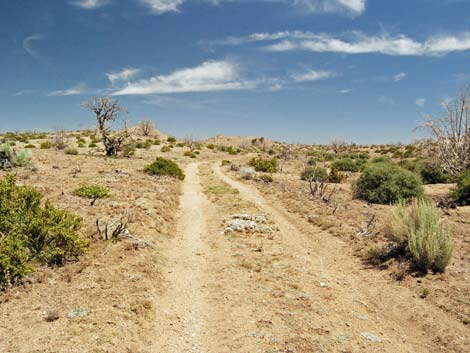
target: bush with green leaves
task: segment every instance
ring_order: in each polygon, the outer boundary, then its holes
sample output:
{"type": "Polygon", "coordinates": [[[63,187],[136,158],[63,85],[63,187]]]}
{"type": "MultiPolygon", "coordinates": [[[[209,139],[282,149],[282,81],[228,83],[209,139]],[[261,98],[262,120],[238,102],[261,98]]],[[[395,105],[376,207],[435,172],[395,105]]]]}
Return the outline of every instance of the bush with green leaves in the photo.
{"type": "Polygon", "coordinates": [[[458,177],[456,189],[453,191],[452,195],[455,200],[459,205],[464,206],[469,206],[470,204],[470,170],[467,170],[458,177]]]}
{"type": "Polygon", "coordinates": [[[301,174],[300,179],[306,181],[317,181],[319,182],[328,180],[328,173],[326,169],[321,167],[316,166],[314,167],[308,167],[303,170],[301,174]]]}
{"type": "Polygon", "coordinates": [[[451,260],[453,251],[453,243],[448,232],[441,223],[438,210],[431,201],[424,199],[416,199],[408,206],[404,201],[399,201],[393,208],[390,214],[388,225],[388,237],[395,242],[409,254],[417,267],[423,271],[432,270],[436,272],[444,272],[451,260]]]}
{"type": "Polygon", "coordinates": [[[354,186],[354,193],[357,198],[376,204],[388,204],[396,202],[399,200],[407,200],[415,197],[419,197],[423,195],[424,190],[419,176],[414,173],[404,169],[396,165],[388,163],[374,163],[367,166],[362,174],[354,186]]]}
{"type": "Polygon", "coordinates": [[[370,158],[369,153],[367,152],[353,152],[346,155],[345,158],[353,159],[354,160],[359,159],[366,160],[370,158]]]}
{"type": "Polygon", "coordinates": [[[366,161],[365,159],[361,159],[341,158],[343,159],[335,160],[332,164],[332,168],[345,172],[345,171],[352,172],[358,172],[362,170],[367,162],[366,161]]]}
{"type": "Polygon", "coordinates": [[[278,162],[276,158],[268,159],[257,158],[253,158],[249,161],[248,165],[253,167],[257,172],[274,173],[278,171],[278,162]]]}
{"type": "Polygon", "coordinates": [[[168,146],[164,146],[161,148],[161,152],[169,152],[171,149],[172,148],[168,146]]]}
{"type": "Polygon", "coordinates": [[[416,171],[420,174],[424,184],[433,184],[446,183],[450,183],[452,180],[451,176],[443,171],[441,167],[438,164],[431,161],[423,161],[422,163],[418,163],[416,171]]]}
{"type": "Polygon", "coordinates": [[[328,182],[333,183],[340,183],[345,179],[346,175],[344,174],[336,168],[332,167],[328,175],[328,182]]]}
{"type": "Polygon", "coordinates": [[[393,163],[393,159],[388,156],[379,156],[381,157],[376,157],[371,160],[372,163],[393,163]]]}
{"type": "Polygon", "coordinates": [[[53,207],[48,201],[42,202],[42,194],[34,188],[16,185],[16,179],[12,174],[0,180],[0,286],[7,286],[17,282],[32,270],[35,264],[62,265],[67,261],[77,259],[86,249],[87,243],[80,239],[79,232],[82,225],[82,219],[65,211],[53,207]]]}
{"type": "Polygon", "coordinates": [[[174,162],[170,160],[161,157],[157,157],[157,159],[151,164],[146,166],[144,169],[145,172],[151,175],[163,176],[167,176],[175,178],[180,180],[184,180],[185,175],[179,166],[174,162]]]}
{"type": "Polygon", "coordinates": [[[23,150],[18,150],[12,147],[10,143],[6,143],[0,146],[0,152],[3,152],[10,163],[14,167],[23,167],[31,165],[31,152],[25,149],[23,150]]]}
{"type": "Polygon", "coordinates": [[[273,177],[271,175],[267,174],[262,174],[256,178],[258,179],[256,180],[266,183],[272,183],[273,181],[273,177]]]}
{"type": "Polygon", "coordinates": [[[45,141],[40,144],[40,149],[52,149],[50,148],[54,147],[54,145],[51,141],[45,141]]]}
{"type": "Polygon", "coordinates": [[[167,142],[174,143],[176,142],[176,138],[172,136],[171,136],[167,138],[167,142]]]}
{"type": "Polygon", "coordinates": [[[96,185],[84,185],[74,190],[74,194],[80,197],[91,199],[100,199],[108,197],[110,192],[109,188],[108,188],[104,186],[95,184],[96,185]]]}
{"type": "Polygon", "coordinates": [[[77,149],[75,148],[69,147],[64,150],[64,153],[67,155],[78,155],[79,153],[77,149]]]}

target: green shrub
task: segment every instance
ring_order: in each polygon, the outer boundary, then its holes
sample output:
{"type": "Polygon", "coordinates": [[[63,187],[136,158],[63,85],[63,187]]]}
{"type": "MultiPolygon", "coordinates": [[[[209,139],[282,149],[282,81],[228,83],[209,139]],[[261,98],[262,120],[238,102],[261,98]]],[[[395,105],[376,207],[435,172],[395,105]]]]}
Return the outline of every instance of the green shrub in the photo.
{"type": "Polygon", "coordinates": [[[134,146],[138,149],[150,149],[152,145],[152,141],[150,140],[146,140],[148,141],[137,141],[134,146]]]}
{"type": "Polygon", "coordinates": [[[67,155],[78,155],[79,153],[77,149],[75,148],[73,148],[69,147],[64,150],[64,153],[67,155]]]}
{"type": "Polygon", "coordinates": [[[96,148],[97,147],[97,143],[95,142],[89,142],[91,143],[87,146],[90,148],[96,148]]]}
{"type": "Polygon", "coordinates": [[[424,271],[431,270],[438,272],[443,272],[451,260],[453,249],[453,244],[448,233],[441,224],[438,210],[430,201],[423,199],[415,199],[408,207],[402,200],[392,209],[389,220],[388,229],[388,237],[392,240],[405,247],[417,267],[424,271]]]}
{"type": "Polygon", "coordinates": [[[154,144],[152,145],[160,145],[161,143],[162,142],[158,139],[155,139],[152,143],[154,144]]]}
{"type": "Polygon", "coordinates": [[[206,147],[211,150],[214,150],[216,146],[213,144],[208,144],[206,147]]]}
{"type": "Polygon", "coordinates": [[[441,167],[437,164],[430,161],[425,161],[418,164],[416,171],[420,174],[424,184],[432,184],[447,183],[451,182],[451,176],[443,171],[441,167]]]}
{"type": "Polygon", "coordinates": [[[157,157],[157,159],[151,164],[146,166],[144,169],[145,172],[151,175],[165,176],[169,176],[180,180],[184,180],[185,176],[183,172],[179,166],[174,162],[170,160],[161,157],[157,157]]]}
{"type": "Polygon", "coordinates": [[[361,159],[366,160],[370,158],[369,154],[366,152],[353,152],[346,155],[345,158],[354,159],[361,159]]]}
{"type": "Polygon", "coordinates": [[[373,158],[371,162],[374,163],[393,163],[393,160],[388,156],[380,156],[380,157],[373,158]]]}
{"type": "Polygon", "coordinates": [[[328,182],[333,183],[340,183],[344,180],[346,176],[337,169],[333,167],[334,168],[331,168],[330,172],[328,175],[328,182]]]}
{"type": "Polygon", "coordinates": [[[366,167],[366,169],[354,186],[354,192],[356,197],[372,203],[385,204],[396,202],[401,199],[406,200],[412,198],[421,196],[423,192],[422,182],[416,174],[390,163],[374,163],[366,167]]]}
{"type": "Polygon", "coordinates": [[[28,144],[23,147],[27,149],[33,149],[37,147],[33,144],[28,144]]]}
{"type": "Polygon", "coordinates": [[[273,158],[269,160],[264,159],[260,158],[252,158],[249,162],[248,164],[253,167],[254,167],[255,171],[260,172],[274,173],[278,171],[278,162],[276,158],[273,158]]]}
{"type": "Polygon", "coordinates": [[[348,158],[342,158],[344,159],[335,160],[332,164],[332,168],[334,168],[340,171],[357,172],[361,171],[364,167],[366,163],[366,159],[355,159],[355,160],[348,158]]]}
{"type": "Polygon", "coordinates": [[[19,150],[19,151],[12,147],[10,143],[6,143],[0,146],[0,151],[5,153],[10,163],[15,167],[24,167],[30,165],[31,165],[31,152],[25,149],[26,150],[19,150]]]}
{"type": "Polygon", "coordinates": [[[470,205],[470,170],[465,171],[467,172],[462,173],[459,177],[457,181],[457,186],[455,190],[453,192],[453,197],[458,204],[462,206],[466,206],[470,205]]]}
{"type": "Polygon", "coordinates": [[[301,180],[308,181],[312,180],[317,181],[327,181],[328,179],[328,174],[326,169],[321,167],[307,167],[302,171],[301,176],[300,175],[301,180]]]}
{"type": "Polygon", "coordinates": [[[273,177],[271,175],[267,174],[263,174],[261,175],[256,179],[265,183],[272,183],[273,181],[273,177]]]}
{"type": "Polygon", "coordinates": [[[81,218],[59,209],[54,208],[47,200],[42,207],[42,195],[34,188],[16,185],[14,176],[10,175],[0,180],[0,240],[0,286],[7,286],[15,283],[32,270],[35,263],[54,265],[60,265],[71,259],[75,259],[86,250],[86,243],[79,238],[78,232],[82,224],[81,218]]]}
{"type": "Polygon", "coordinates": [[[49,149],[53,147],[54,146],[52,142],[50,141],[45,141],[40,144],[40,149],[49,149]]]}
{"type": "Polygon", "coordinates": [[[168,146],[164,146],[161,148],[161,152],[168,152],[172,149],[168,146]]]}
{"type": "Polygon", "coordinates": [[[171,143],[175,143],[176,142],[176,138],[172,136],[171,136],[167,138],[167,141],[171,143]]]}
{"type": "Polygon", "coordinates": [[[96,199],[105,198],[110,195],[109,194],[109,190],[110,191],[107,187],[99,185],[84,185],[74,190],[74,194],[81,197],[91,199],[96,199]]]}
{"type": "Polygon", "coordinates": [[[229,160],[224,160],[221,162],[221,166],[231,165],[229,164],[233,163],[229,160]]]}

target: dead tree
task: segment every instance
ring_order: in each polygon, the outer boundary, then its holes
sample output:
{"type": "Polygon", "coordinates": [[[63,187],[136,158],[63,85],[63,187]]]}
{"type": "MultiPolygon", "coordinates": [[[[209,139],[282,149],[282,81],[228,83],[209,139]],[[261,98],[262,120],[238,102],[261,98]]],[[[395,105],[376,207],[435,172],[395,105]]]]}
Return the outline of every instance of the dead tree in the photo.
{"type": "Polygon", "coordinates": [[[336,138],[337,139],[333,139],[330,143],[330,148],[333,150],[335,154],[338,154],[342,152],[348,148],[349,146],[349,144],[344,140],[336,138]]]}
{"type": "Polygon", "coordinates": [[[119,105],[117,101],[109,97],[94,97],[92,101],[85,101],[83,104],[83,108],[94,113],[96,117],[99,132],[100,132],[107,156],[116,156],[128,138],[129,136],[126,128],[119,132],[113,132],[111,125],[119,118],[121,113],[128,112],[125,108],[119,105]]]}
{"type": "Polygon", "coordinates": [[[144,120],[139,122],[139,128],[143,136],[149,136],[154,132],[156,128],[155,124],[151,121],[147,120],[144,120]]]}
{"type": "Polygon", "coordinates": [[[442,102],[442,106],[446,112],[445,116],[440,118],[431,116],[427,116],[424,123],[420,126],[429,129],[435,140],[434,154],[443,170],[444,170],[453,176],[457,176],[465,170],[470,169],[470,112],[469,108],[470,90],[470,85],[461,90],[458,96],[451,100],[442,102]]]}

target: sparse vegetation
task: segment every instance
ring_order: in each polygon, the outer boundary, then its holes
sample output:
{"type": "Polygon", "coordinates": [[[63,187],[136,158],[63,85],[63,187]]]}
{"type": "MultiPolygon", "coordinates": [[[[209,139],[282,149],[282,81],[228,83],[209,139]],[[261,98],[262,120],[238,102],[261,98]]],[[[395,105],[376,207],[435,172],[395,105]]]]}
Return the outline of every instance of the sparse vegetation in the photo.
{"type": "Polygon", "coordinates": [[[183,172],[179,166],[174,162],[170,160],[161,157],[157,157],[157,159],[151,164],[146,166],[144,169],[145,172],[151,175],[163,176],[167,176],[175,178],[180,180],[184,180],[185,176],[183,172]]]}
{"type": "MultiPolygon", "coordinates": [[[[8,142],[0,146],[0,158],[2,154],[7,161],[11,167],[23,167],[31,165],[31,152],[27,150],[18,150],[10,145],[8,142]]],[[[7,168],[8,166],[3,165],[3,168],[7,168]]]]}
{"type": "Polygon", "coordinates": [[[78,155],[79,153],[79,151],[75,148],[69,147],[65,149],[64,152],[67,155],[78,155]]]}

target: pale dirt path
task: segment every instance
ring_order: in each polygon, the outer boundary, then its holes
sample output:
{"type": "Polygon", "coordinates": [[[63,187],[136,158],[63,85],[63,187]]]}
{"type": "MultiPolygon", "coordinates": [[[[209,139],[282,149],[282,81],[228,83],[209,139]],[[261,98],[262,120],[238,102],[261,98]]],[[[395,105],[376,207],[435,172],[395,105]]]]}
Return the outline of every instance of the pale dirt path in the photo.
{"type": "Polygon", "coordinates": [[[207,234],[207,225],[205,212],[208,202],[202,192],[198,171],[198,163],[187,165],[185,172],[186,178],[182,187],[182,191],[176,237],[173,241],[166,255],[168,271],[166,281],[169,287],[164,296],[157,304],[164,316],[157,318],[159,322],[160,332],[156,332],[156,345],[151,352],[169,352],[180,353],[193,352],[200,353],[207,352],[207,335],[206,324],[208,320],[208,313],[206,301],[206,260],[203,254],[207,251],[204,238],[207,234]]]}
{"type": "Polygon", "coordinates": [[[352,351],[371,352],[468,352],[469,330],[442,311],[418,298],[408,289],[391,283],[375,272],[364,269],[358,261],[352,257],[351,252],[345,244],[316,227],[311,235],[313,226],[309,224],[307,229],[304,221],[294,215],[287,214],[280,205],[268,200],[255,188],[234,179],[223,173],[219,165],[214,165],[214,171],[222,181],[239,190],[240,197],[257,205],[261,211],[267,213],[279,226],[285,251],[294,255],[297,272],[295,276],[304,292],[322,302],[322,290],[330,290],[330,298],[326,297],[329,305],[335,308],[326,317],[312,313],[314,323],[332,332],[339,332],[347,327],[348,333],[359,338],[366,332],[375,334],[383,341],[374,347],[351,340],[352,351]],[[366,312],[367,319],[360,317],[366,312]]]}

